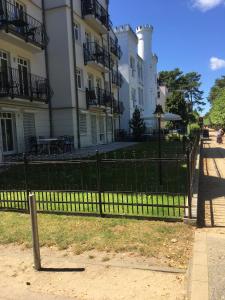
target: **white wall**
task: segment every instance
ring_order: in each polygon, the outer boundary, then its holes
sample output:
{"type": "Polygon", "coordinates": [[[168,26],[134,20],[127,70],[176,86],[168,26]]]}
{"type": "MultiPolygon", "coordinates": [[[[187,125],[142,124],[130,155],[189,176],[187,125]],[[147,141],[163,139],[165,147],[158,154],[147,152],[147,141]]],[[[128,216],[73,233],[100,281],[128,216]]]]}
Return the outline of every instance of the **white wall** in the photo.
{"type": "Polygon", "coordinates": [[[115,28],[115,32],[119,40],[119,43],[123,52],[123,56],[119,63],[119,69],[124,78],[124,84],[120,90],[121,98],[124,104],[126,110],[122,117],[122,128],[128,131],[129,127],[128,123],[132,116],[134,110],[134,106],[137,106],[141,109],[143,117],[152,117],[152,120],[146,122],[147,126],[153,129],[156,125],[153,115],[156,106],[157,98],[157,64],[158,60],[156,56],[152,54],[152,34],[153,30],[152,26],[147,25],[145,26],[138,26],[135,34],[129,25],[126,25],[115,28]],[[143,83],[138,79],[137,64],[138,60],[143,65],[143,83]],[[135,67],[136,71],[134,77],[132,77],[132,71],[130,67],[130,59],[131,55],[135,60],[135,67]],[[144,97],[144,104],[140,106],[140,100],[138,96],[138,88],[143,89],[144,97]],[[131,91],[133,87],[136,91],[136,104],[134,105],[131,98],[131,91]]]}

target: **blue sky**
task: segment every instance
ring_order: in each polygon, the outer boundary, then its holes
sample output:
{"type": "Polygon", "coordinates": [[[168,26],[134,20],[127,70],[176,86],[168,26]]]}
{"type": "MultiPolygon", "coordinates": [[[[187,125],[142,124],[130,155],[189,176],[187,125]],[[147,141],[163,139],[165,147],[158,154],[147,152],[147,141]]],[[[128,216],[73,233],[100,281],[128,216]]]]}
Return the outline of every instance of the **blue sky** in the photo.
{"type": "MultiPolygon", "coordinates": [[[[207,98],[210,89],[216,79],[225,74],[225,0],[140,0],[136,1],[126,0],[110,0],[110,14],[114,26],[125,24],[130,24],[134,29],[137,25],[146,24],[154,25],[153,49],[159,58],[158,70],[169,70],[178,67],[185,72],[196,71],[202,74],[202,88],[205,92],[205,98],[207,98]]],[[[209,104],[206,105],[205,111],[209,110],[209,104]]]]}

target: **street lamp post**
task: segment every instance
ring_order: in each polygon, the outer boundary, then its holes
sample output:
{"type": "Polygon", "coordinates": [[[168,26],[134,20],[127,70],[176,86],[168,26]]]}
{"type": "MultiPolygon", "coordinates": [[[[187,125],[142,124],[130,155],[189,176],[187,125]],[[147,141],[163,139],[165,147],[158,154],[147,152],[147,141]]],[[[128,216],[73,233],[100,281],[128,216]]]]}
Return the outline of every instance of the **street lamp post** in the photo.
{"type": "Polygon", "coordinates": [[[159,171],[159,179],[160,187],[162,184],[162,172],[161,155],[161,118],[163,113],[164,115],[163,109],[161,105],[157,105],[155,110],[154,114],[158,120],[158,151],[159,165],[158,163],[159,171]]]}

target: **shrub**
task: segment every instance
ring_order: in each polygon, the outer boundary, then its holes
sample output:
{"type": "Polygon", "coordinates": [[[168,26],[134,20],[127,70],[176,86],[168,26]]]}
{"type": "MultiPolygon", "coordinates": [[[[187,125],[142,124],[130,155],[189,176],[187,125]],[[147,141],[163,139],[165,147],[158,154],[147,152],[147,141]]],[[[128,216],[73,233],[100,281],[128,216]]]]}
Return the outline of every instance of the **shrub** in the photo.
{"type": "Polygon", "coordinates": [[[200,134],[200,126],[196,123],[192,123],[194,124],[190,124],[189,127],[189,137],[192,139],[196,136],[200,134]]]}

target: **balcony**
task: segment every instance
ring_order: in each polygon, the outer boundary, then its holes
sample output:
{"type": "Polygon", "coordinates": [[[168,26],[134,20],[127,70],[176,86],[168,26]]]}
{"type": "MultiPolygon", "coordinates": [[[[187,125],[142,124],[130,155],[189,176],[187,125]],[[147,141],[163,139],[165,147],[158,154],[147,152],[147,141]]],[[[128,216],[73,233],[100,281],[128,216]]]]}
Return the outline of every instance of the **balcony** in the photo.
{"type": "Polygon", "coordinates": [[[102,108],[107,108],[105,107],[112,108],[113,102],[113,96],[108,91],[98,88],[92,90],[86,89],[86,93],[87,107],[102,108]]]}
{"type": "Polygon", "coordinates": [[[10,97],[12,99],[16,98],[20,98],[24,100],[36,101],[46,103],[48,102],[48,98],[50,95],[50,90],[46,79],[39,76],[28,73],[23,70],[23,71],[9,67],[7,68],[0,68],[0,98],[6,98],[10,97]]]}
{"type": "Polygon", "coordinates": [[[19,8],[15,5],[8,1],[4,0],[0,0],[0,30],[4,29],[7,34],[5,37],[2,32],[1,35],[2,37],[11,42],[15,42],[15,37],[17,37],[19,42],[23,40],[22,46],[24,47],[24,41],[29,44],[36,47],[43,49],[46,47],[48,39],[45,29],[42,23],[26,13],[23,9],[19,8]]]}
{"type": "Polygon", "coordinates": [[[110,64],[109,57],[109,53],[102,47],[97,43],[95,42],[84,43],[84,61],[85,65],[88,65],[93,67],[101,72],[105,72],[108,71],[109,67],[109,62],[110,64]]]}
{"type": "Polygon", "coordinates": [[[122,51],[120,45],[119,45],[117,40],[115,40],[112,38],[110,38],[110,49],[111,53],[112,53],[119,59],[121,59],[122,55],[122,51]]]}
{"type": "Polygon", "coordinates": [[[83,17],[90,26],[97,31],[102,34],[106,34],[110,27],[110,22],[109,15],[106,9],[96,0],[82,0],[81,3],[82,15],[83,17]]]}
{"type": "Polygon", "coordinates": [[[113,110],[114,114],[123,114],[124,110],[124,107],[123,102],[119,101],[118,101],[114,99],[113,102],[113,110]]]}
{"type": "Polygon", "coordinates": [[[122,74],[118,71],[113,71],[112,74],[112,84],[117,87],[122,87],[123,81],[122,74]]]}

